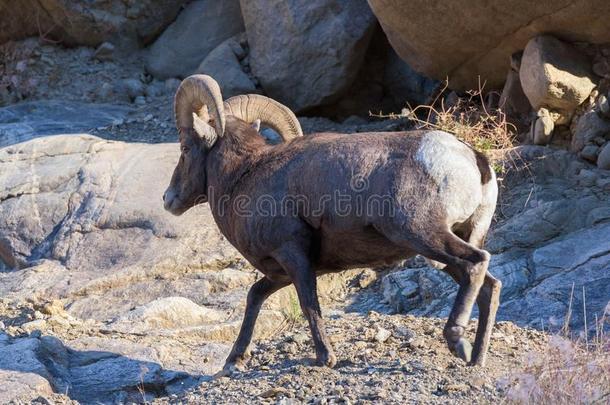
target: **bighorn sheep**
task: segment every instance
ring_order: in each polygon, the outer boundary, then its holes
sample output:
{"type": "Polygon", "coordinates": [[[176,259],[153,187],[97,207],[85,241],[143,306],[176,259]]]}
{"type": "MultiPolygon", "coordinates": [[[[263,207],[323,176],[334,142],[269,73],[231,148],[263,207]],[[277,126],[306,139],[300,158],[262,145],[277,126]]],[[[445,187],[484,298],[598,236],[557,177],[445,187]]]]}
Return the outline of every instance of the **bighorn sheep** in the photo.
{"type": "Polygon", "coordinates": [[[302,311],[309,323],[319,364],[331,367],[336,364],[336,358],[325,332],[316,290],[316,276],[350,268],[386,264],[418,254],[446,265],[444,269],[460,286],[444,330],[444,336],[451,351],[470,364],[484,365],[502,284],[487,271],[490,255],[482,247],[496,205],[497,187],[494,173],[485,158],[451,135],[440,131],[346,134],[322,133],[303,137],[298,120],[287,107],[260,95],[237,96],[223,102],[218,84],[210,76],[194,75],[184,80],[175,94],[175,112],[182,153],[164,198],[165,209],[178,216],[198,203],[208,202],[217,225],[223,234],[252,265],[265,275],[250,288],[240,333],[225,364],[225,372],[244,365],[257,316],[265,299],[278,290],[293,283],[296,288],[302,311]],[[475,301],[479,308],[479,322],[473,348],[463,336],[475,301]],[[267,145],[258,131],[257,120],[277,131],[286,142],[273,146],[267,145]],[[373,208],[364,205],[374,200],[373,208]]]}

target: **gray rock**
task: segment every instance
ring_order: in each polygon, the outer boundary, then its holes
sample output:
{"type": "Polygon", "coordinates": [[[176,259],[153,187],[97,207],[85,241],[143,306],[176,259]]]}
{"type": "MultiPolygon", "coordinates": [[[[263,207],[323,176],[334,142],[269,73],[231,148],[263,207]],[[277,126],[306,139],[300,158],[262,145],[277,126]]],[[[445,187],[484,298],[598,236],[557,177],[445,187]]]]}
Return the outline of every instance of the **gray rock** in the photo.
{"type": "Polygon", "coordinates": [[[506,79],[499,101],[499,105],[506,114],[510,121],[516,126],[518,131],[522,132],[527,128],[526,125],[529,116],[532,110],[532,108],[528,100],[523,91],[519,77],[519,73],[511,68],[508,73],[506,79]]]}
{"type": "Polygon", "coordinates": [[[174,94],[178,88],[181,82],[179,79],[173,78],[169,78],[165,80],[164,85],[167,92],[171,94],[174,94]]]}
{"type": "Polygon", "coordinates": [[[573,152],[578,152],[583,149],[585,145],[592,142],[596,137],[605,137],[610,131],[610,121],[604,119],[594,110],[588,110],[579,118],[573,129],[573,136],[570,148],[573,152]]]}
{"type": "Polygon", "coordinates": [[[242,67],[235,52],[237,48],[242,49],[235,38],[230,38],[211,51],[199,66],[195,73],[206,74],[211,76],[217,81],[221,88],[222,94],[224,99],[241,94],[257,93],[255,85],[246,73],[242,69],[242,67]]]}
{"type": "Polygon", "coordinates": [[[148,43],[153,39],[176,17],[181,7],[188,0],[142,0],[135,2],[126,2],[122,0],[111,0],[89,3],[85,6],[79,2],[65,0],[25,1],[19,3],[19,7],[9,7],[10,0],[0,0],[0,8],[3,12],[3,17],[0,23],[0,43],[43,34],[48,37],[57,39],[69,45],[77,45],[96,46],[105,41],[110,41],[121,48],[136,49],[139,43],[148,43]]]}
{"type": "Polygon", "coordinates": [[[137,362],[123,356],[99,360],[92,364],[71,368],[72,398],[83,401],[88,401],[92,398],[99,398],[111,402],[121,402],[123,391],[137,391],[137,386],[152,387],[161,387],[164,381],[161,367],[157,363],[147,362],[137,362]]]}
{"type": "Polygon", "coordinates": [[[599,154],[600,150],[599,146],[593,145],[586,145],[582,150],[579,155],[580,155],[580,157],[588,161],[595,163],[599,154]]]}
{"type": "Polygon", "coordinates": [[[164,83],[160,81],[154,80],[149,85],[145,87],[145,95],[148,97],[158,97],[163,95],[166,91],[164,83]]]}
{"type": "Polygon", "coordinates": [[[104,42],[98,46],[94,54],[94,58],[101,61],[113,61],[114,57],[115,48],[113,44],[108,42],[104,42]]]}
{"type": "Polygon", "coordinates": [[[31,338],[24,338],[20,339],[16,339],[9,345],[0,348],[0,370],[7,370],[38,374],[48,380],[53,380],[50,374],[43,363],[38,359],[37,354],[41,349],[41,343],[39,339],[31,338]]]}
{"type": "Polygon", "coordinates": [[[27,403],[41,396],[51,396],[54,392],[48,380],[37,374],[33,373],[27,373],[3,369],[0,369],[0,403],[6,404],[11,403],[27,403]]]}
{"type": "Polygon", "coordinates": [[[432,92],[438,84],[437,80],[430,79],[423,76],[415,71],[396,54],[394,50],[390,48],[387,63],[386,61],[383,79],[384,89],[396,106],[404,106],[407,102],[414,106],[426,103],[432,92]]]}
{"type": "Polygon", "coordinates": [[[196,0],[186,6],[174,23],[169,26],[150,48],[146,64],[147,70],[160,80],[172,77],[185,77],[192,74],[206,56],[223,41],[243,31],[244,29],[238,0],[217,1],[213,0],[196,0]]]}
{"type": "Polygon", "coordinates": [[[81,133],[99,127],[112,125],[115,121],[124,119],[131,110],[129,107],[104,104],[91,104],[75,102],[49,100],[51,101],[36,101],[17,104],[0,109],[0,147],[23,142],[37,137],[49,135],[81,133]]]}
{"type": "Polygon", "coordinates": [[[535,145],[547,145],[550,141],[553,134],[554,126],[554,122],[552,118],[548,109],[544,108],[540,108],[537,113],[537,118],[532,125],[532,133],[531,137],[535,145]]]}
{"type": "Polygon", "coordinates": [[[134,306],[145,304],[158,297],[177,295],[188,298],[200,304],[209,290],[226,291],[212,280],[180,278],[161,283],[156,279],[168,277],[178,268],[223,270],[223,261],[239,259],[237,253],[221,236],[206,205],[200,206],[177,218],[164,211],[161,198],[179,154],[178,145],[166,144],[146,145],[104,141],[90,135],[47,137],[0,149],[0,233],[3,237],[0,243],[0,258],[9,268],[22,270],[0,274],[0,295],[24,299],[26,294],[54,299],[64,296],[73,296],[69,313],[84,318],[108,319],[125,313],[134,306]]]}
{"type": "Polygon", "coordinates": [[[522,50],[533,36],[549,33],[559,33],[561,37],[596,44],[610,43],[610,33],[602,16],[607,16],[610,11],[610,4],[605,0],[589,0],[585,3],[572,2],[568,0],[561,0],[545,3],[526,0],[506,0],[490,6],[484,2],[432,0],[369,0],[369,3],[394,49],[414,69],[428,77],[443,80],[448,76],[452,89],[468,90],[477,89],[480,82],[486,82],[486,89],[501,89],[510,65],[510,56],[522,50]]]}
{"type": "Polygon", "coordinates": [[[550,36],[539,36],[530,40],[524,50],[519,73],[521,84],[524,92],[534,109],[545,107],[562,111],[571,112],[589,96],[595,85],[589,59],[570,45],[550,36]]]}
{"type": "Polygon", "coordinates": [[[375,25],[375,19],[365,0],[344,1],[332,0],[319,0],[304,2],[293,0],[286,1],[242,0],[241,4],[250,50],[250,63],[253,73],[259,80],[266,94],[298,111],[311,107],[330,103],[338,98],[354,80],[362,62],[375,25]]]}
{"type": "Polygon", "coordinates": [[[122,316],[111,324],[109,328],[129,333],[141,333],[163,329],[172,329],[189,327],[194,326],[200,326],[207,323],[216,323],[225,318],[224,312],[200,306],[186,298],[180,297],[167,297],[165,298],[160,298],[142,306],[138,307],[122,316]]]}
{"type": "Polygon", "coordinates": [[[597,161],[597,166],[601,169],[605,169],[610,170],[610,143],[609,141],[601,150],[601,151],[598,156],[597,161]]]}
{"type": "Polygon", "coordinates": [[[605,117],[610,119],[610,101],[609,101],[607,96],[603,94],[601,95],[600,95],[597,101],[597,105],[601,114],[605,117]]]}
{"type": "Polygon", "coordinates": [[[118,92],[124,92],[132,101],[138,97],[145,95],[145,87],[143,83],[138,79],[123,79],[119,84],[118,92]]]}
{"type": "Polygon", "coordinates": [[[578,184],[585,187],[590,187],[596,183],[597,179],[597,174],[595,171],[591,170],[587,170],[583,169],[578,174],[578,184]]]}

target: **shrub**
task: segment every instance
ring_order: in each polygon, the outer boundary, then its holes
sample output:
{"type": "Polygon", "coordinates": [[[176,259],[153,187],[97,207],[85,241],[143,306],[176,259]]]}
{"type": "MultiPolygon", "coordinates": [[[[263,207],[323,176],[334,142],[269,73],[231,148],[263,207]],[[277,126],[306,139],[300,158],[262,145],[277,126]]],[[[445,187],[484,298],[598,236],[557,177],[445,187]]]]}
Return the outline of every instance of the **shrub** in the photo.
{"type": "Polygon", "coordinates": [[[484,85],[479,84],[479,89],[466,92],[466,97],[457,97],[451,105],[446,105],[446,101],[440,97],[448,87],[448,81],[445,81],[444,86],[433,101],[427,105],[420,105],[414,108],[408,107],[403,109],[400,114],[370,114],[371,116],[394,119],[405,118],[414,123],[417,129],[433,129],[445,131],[453,134],[459,139],[481,152],[486,153],[491,150],[511,148],[515,145],[516,129],[512,124],[508,123],[504,112],[498,108],[487,108],[483,89],[484,85]]]}

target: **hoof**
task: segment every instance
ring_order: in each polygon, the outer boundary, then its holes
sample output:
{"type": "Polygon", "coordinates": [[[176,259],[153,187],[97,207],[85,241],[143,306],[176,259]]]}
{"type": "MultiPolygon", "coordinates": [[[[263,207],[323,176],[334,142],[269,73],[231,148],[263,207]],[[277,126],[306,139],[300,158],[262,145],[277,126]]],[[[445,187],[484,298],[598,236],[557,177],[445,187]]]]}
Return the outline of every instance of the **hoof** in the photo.
{"type": "Polygon", "coordinates": [[[456,344],[454,348],[455,354],[460,358],[466,362],[470,364],[472,352],[472,346],[468,340],[464,338],[460,338],[456,344]]]}
{"type": "Polygon", "coordinates": [[[216,373],[213,377],[213,379],[216,379],[224,377],[232,377],[236,373],[245,371],[245,363],[240,361],[236,362],[226,363],[223,368],[223,369],[216,373]]]}
{"type": "Polygon", "coordinates": [[[329,353],[323,356],[318,356],[316,360],[316,364],[319,366],[325,366],[331,368],[332,368],[336,365],[337,361],[336,357],[333,353],[329,353]]]}
{"type": "Polygon", "coordinates": [[[486,362],[486,354],[480,354],[482,355],[475,356],[469,364],[471,366],[475,366],[484,367],[486,362]]]}

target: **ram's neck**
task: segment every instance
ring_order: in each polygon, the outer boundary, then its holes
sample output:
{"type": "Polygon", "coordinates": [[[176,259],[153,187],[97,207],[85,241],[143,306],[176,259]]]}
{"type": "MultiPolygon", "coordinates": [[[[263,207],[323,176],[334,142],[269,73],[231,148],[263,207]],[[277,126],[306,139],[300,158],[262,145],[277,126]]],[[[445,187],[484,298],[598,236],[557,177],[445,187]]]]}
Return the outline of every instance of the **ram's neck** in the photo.
{"type": "Polygon", "coordinates": [[[211,208],[215,215],[220,211],[226,210],[239,193],[240,183],[253,170],[261,156],[268,147],[264,140],[258,133],[248,126],[244,128],[232,128],[228,127],[224,137],[218,139],[213,147],[207,160],[208,195],[211,208]]]}

